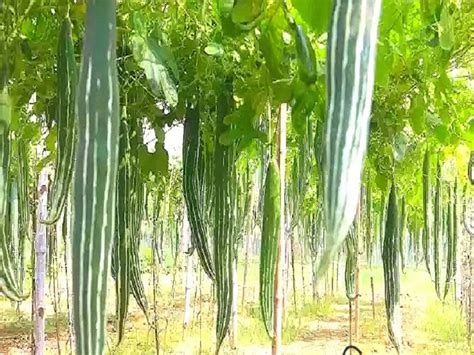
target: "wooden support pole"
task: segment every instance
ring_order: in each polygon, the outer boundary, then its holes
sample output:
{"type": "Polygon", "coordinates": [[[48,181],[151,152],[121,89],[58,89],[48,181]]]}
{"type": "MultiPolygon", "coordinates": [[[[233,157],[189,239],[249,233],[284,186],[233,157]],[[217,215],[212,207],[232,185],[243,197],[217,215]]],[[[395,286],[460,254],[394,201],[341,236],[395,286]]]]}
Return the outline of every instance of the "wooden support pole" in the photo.
{"type": "Polygon", "coordinates": [[[47,218],[48,177],[47,170],[43,167],[38,180],[38,197],[39,201],[37,213],[37,225],[35,243],[35,252],[36,256],[35,271],[34,316],[34,333],[35,355],[45,355],[45,301],[46,279],[46,262],[47,240],[47,229],[46,225],[38,222],[47,218]]]}

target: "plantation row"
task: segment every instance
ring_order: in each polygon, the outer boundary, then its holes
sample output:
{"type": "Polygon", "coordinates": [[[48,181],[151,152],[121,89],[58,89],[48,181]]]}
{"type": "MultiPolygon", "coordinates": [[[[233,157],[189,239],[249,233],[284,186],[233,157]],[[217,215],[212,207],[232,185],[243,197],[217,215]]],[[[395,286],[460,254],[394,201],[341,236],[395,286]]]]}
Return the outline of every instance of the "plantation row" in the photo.
{"type": "Polygon", "coordinates": [[[105,353],[107,281],[110,272],[115,282],[118,344],[124,339],[131,296],[135,299],[151,328],[157,329],[156,319],[152,321],[144,285],[140,247],[145,224],[152,236],[153,258],[164,264],[165,247],[177,258],[183,218],[189,222],[191,242],[188,254],[196,253],[205,274],[213,283],[217,310],[215,320],[216,350],[218,354],[237,308],[234,294],[236,267],[244,237],[258,230],[260,313],[275,355],[281,353],[289,264],[294,262],[295,237],[310,251],[313,281],[325,275],[344,252],[346,295],[351,305],[358,302],[357,281],[361,263],[383,263],[388,334],[398,354],[402,352],[402,324],[400,308],[400,274],[407,264],[424,262],[439,299],[446,299],[459,279],[460,247],[474,178],[474,124],[472,98],[472,6],[451,1],[425,1],[415,4],[393,0],[323,0],[316,7],[311,0],[274,1],[252,0],[123,1],[107,0],[33,2],[5,0],[0,3],[0,72],[0,222],[0,292],[11,301],[22,302],[32,295],[35,307],[35,354],[45,352],[45,285],[47,264],[53,260],[52,239],[59,223],[71,244],[72,303],[75,351],[79,354],[105,353]],[[166,129],[183,123],[182,165],[169,160],[164,146],[166,129]],[[32,294],[24,287],[27,267],[35,268],[32,294]],[[33,251],[26,263],[28,244],[33,251]],[[151,131],[154,139],[143,140],[151,131]]]}

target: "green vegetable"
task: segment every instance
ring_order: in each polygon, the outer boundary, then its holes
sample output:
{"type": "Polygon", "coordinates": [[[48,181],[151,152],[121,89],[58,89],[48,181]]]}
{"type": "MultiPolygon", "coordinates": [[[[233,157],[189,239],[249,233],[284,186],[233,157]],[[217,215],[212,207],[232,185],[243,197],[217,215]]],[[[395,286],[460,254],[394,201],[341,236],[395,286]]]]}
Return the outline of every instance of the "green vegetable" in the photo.
{"type": "Polygon", "coordinates": [[[447,222],[447,252],[446,273],[445,286],[444,290],[443,299],[445,299],[449,291],[449,287],[453,277],[456,262],[453,258],[455,253],[455,248],[454,241],[455,243],[454,232],[454,211],[455,205],[452,188],[449,188],[449,195],[448,206],[446,214],[447,222]]]}
{"type": "Polygon", "coordinates": [[[315,53],[311,43],[308,37],[304,31],[302,25],[295,24],[296,40],[296,45],[300,78],[302,79],[302,81],[309,85],[315,83],[317,79],[317,73],[315,53]]]}
{"type": "Polygon", "coordinates": [[[129,279],[131,238],[130,232],[131,228],[130,223],[131,207],[130,209],[131,183],[131,171],[129,130],[124,107],[120,127],[119,165],[116,194],[117,201],[116,214],[116,237],[113,249],[113,273],[115,277],[116,301],[116,311],[118,323],[118,343],[120,343],[123,337],[125,320],[128,312],[130,285],[129,279]]]}
{"type": "Polygon", "coordinates": [[[217,106],[216,135],[214,157],[214,180],[215,192],[214,227],[214,258],[216,278],[217,317],[216,330],[217,343],[216,344],[216,353],[218,352],[227,333],[231,316],[232,302],[232,288],[233,284],[232,275],[232,264],[234,257],[235,240],[234,229],[235,222],[233,212],[233,196],[232,191],[234,184],[234,150],[233,146],[225,146],[221,144],[219,138],[227,128],[224,122],[224,118],[229,114],[233,104],[232,89],[232,80],[226,80],[219,91],[217,106]]]}
{"type": "Polygon", "coordinates": [[[399,246],[399,221],[396,190],[394,184],[392,184],[388,203],[386,223],[382,257],[384,274],[385,296],[385,301],[389,338],[399,354],[401,353],[402,342],[402,338],[400,302],[400,256],[398,248],[399,246]]]}
{"type": "Polygon", "coordinates": [[[116,0],[94,0],[87,3],[86,24],[81,71],[79,78],[77,101],[77,132],[76,167],[74,175],[73,200],[74,201],[72,235],[73,312],[76,343],[76,353],[80,355],[97,355],[104,354],[106,322],[107,281],[111,248],[115,230],[116,184],[118,164],[119,131],[120,123],[118,78],[116,64],[116,0]]]}
{"type": "Polygon", "coordinates": [[[50,207],[46,224],[53,224],[57,222],[63,211],[72,177],[74,166],[75,140],[76,129],[75,110],[76,88],[77,82],[76,65],[74,53],[74,44],[72,39],[71,24],[70,18],[66,17],[63,21],[61,28],[58,50],[58,59],[57,78],[58,76],[57,91],[58,102],[57,109],[57,117],[56,121],[58,126],[57,137],[57,157],[55,167],[55,175],[51,190],[50,207]]]}
{"type": "Polygon", "coordinates": [[[215,278],[215,274],[207,239],[207,226],[204,212],[203,204],[201,204],[201,189],[204,184],[203,177],[199,175],[204,163],[203,161],[202,146],[199,123],[200,123],[200,112],[198,106],[192,108],[188,106],[184,127],[183,150],[183,193],[186,204],[191,231],[192,244],[196,249],[202,266],[207,275],[213,280],[215,278]]]}
{"type": "Polygon", "coordinates": [[[424,225],[422,243],[423,253],[427,270],[431,274],[430,267],[430,244],[432,232],[432,216],[431,218],[432,210],[431,193],[430,170],[430,154],[428,149],[426,149],[423,165],[423,191],[424,225]]]}
{"type": "Polygon", "coordinates": [[[441,174],[441,169],[439,159],[437,165],[436,187],[435,196],[434,219],[434,229],[433,248],[434,278],[436,294],[441,298],[440,287],[440,240],[442,236],[442,197],[441,174]]]}
{"type": "Polygon", "coordinates": [[[10,140],[11,102],[6,86],[0,93],[0,292],[12,301],[20,301],[23,299],[16,281],[16,276],[13,263],[11,257],[9,247],[9,228],[7,216],[8,202],[9,197],[8,192],[8,188],[10,161],[10,140]]]}
{"type": "Polygon", "coordinates": [[[275,159],[271,159],[268,166],[266,175],[263,210],[263,220],[260,253],[260,290],[259,297],[262,316],[267,333],[271,338],[273,335],[273,316],[274,286],[277,254],[278,250],[278,241],[280,230],[280,179],[278,165],[275,159]]]}
{"type": "Polygon", "coordinates": [[[351,228],[347,237],[345,241],[346,249],[345,279],[346,296],[349,301],[354,301],[356,297],[355,286],[355,280],[357,261],[357,237],[356,232],[354,227],[351,228]]]}
{"type": "Polygon", "coordinates": [[[400,225],[399,247],[401,266],[402,271],[404,272],[405,271],[405,267],[404,246],[405,234],[407,218],[406,205],[405,198],[402,198],[401,206],[400,225]]]}
{"type": "Polygon", "coordinates": [[[344,0],[335,0],[333,4],[332,21],[328,36],[327,64],[326,62],[328,89],[323,167],[324,197],[324,207],[326,222],[327,241],[319,268],[320,275],[326,271],[347,235],[355,216],[359,200],[362,168],[367,147],[375,71],[375,62],[377,42],[377,30],[381,8],[381,0],[369,0],[361,2],[348,2],[344,0]]]}

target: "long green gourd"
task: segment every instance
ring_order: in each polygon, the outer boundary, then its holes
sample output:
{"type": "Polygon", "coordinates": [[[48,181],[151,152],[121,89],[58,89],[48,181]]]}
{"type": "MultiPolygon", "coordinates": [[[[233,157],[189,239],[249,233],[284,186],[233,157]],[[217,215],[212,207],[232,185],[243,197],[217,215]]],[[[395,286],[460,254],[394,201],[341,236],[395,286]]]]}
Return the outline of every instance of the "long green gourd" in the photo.
{"type": "Polygon", "coordinates": [[[139,148],[143,141],[143,136],[139,133],[142,131],[137,118],[137,113],[133,112],[130,116],[130,150],[131,166],[130,185],[131,189],[129,197],[130,201],[129,221],[130,225],[130,276],[129,274],[131,292],[148,321],[148,303],[146,297],[143,283],[141,277],[142,273],[141,268],[140,256],[141,224],[143,218],[145,202],[144,198],[145,190],[138,158],[139,148]]]}
{"type": "Polygon", "coordinates": [[[355,286],[355,280],[357,260],[357,237],[356,233],[355,228],[351,228],[347,237],[345,241],[346,251],[345,277],[345,282],[346,296],[350,302],[354,301],[356,297],[355,286]]]}
{"type": "Polygon", "coordinates": [[[370,267],[372,267],[373,257],[374,245],[376,245],[376,239],[374,238],[375,234],[372,228],[372,212],[373,208],[372,203],[373,203],[372,196],[371,180],[369,175],[366,190],[366,217],[367,215],[366,224],[366,246],[365,244],[366,249],[366,253],[368,262],[370,267]]]}
{"type": "Polygon", "coordinates": [[[384,193],[382,191],[380,204],[379,225],[379,236],[380,254],[384,253],[383,252],[383,246],[385,233],[386,213],[386,197],[384,193]]]}
{"type": "Polygon", "coordinates": [[[71,183],[74,166],[75,140],[76,129],[75,108],[77,77],[77,71],[74,53],[74,45],[72,37],[71,21],[68,15],[63,21],[60,32],[58,49],[57,88],[57,97],[58,101],[57,110],[57,121],[58,128],[57,155],[55,167],[55,176],[52,184],[49,211],[47,220],[43,222],[49,224],[53,224],[57,222],[60,217],[65,205],[69,188],[71,183]]]}
{"type": "Polygon", "coordinates": [[[273,316],[274,286],[277,254],[278,250],[278,239],[280,231],[280,181],[278,165],[276,159],[271,159],[268,166],[265,182],[264,200],[263,205],[262,231],[260,253],[260,271],[259,276],[260,288],[259,295],[261,314],[267,333],[271,338],[273,335],[273,316]]]}
{"type": "Polygon", "coordinates": [[[430,245],[432,237],[432,202],[431,197],[432,193],[431,189],[430,172],[430,154],[428,148],[425,153],[423,164],[423,199],[424,225],[422,239],[422,246],[424,258],[427,270],[431,275],[430,258],[430,245]]]}
{"type": "Polygon", "coordinates": [[[310,85],[315,83],[317,79],[317,73],[315,53],[311,43],[302,26],[295,23],[294,28],[296,35],[296,44],[298,63],[299,73],[300,77],[306,84],[310,85]]]}
{"type": "Polygon", "coordinates": [[[436,293],[439,298],[441,298],[440,281],[440,240],[442,236],[442,228],[443,221],[442,212],[442,199],[441,172],[440,164],[439,159],[437,164],[436,187],[435,195],[434,218],[434,227],[433,250],[434,279],[436,293]]]}
{"type": "Polygon", "coordinates": [[[25,257],[24,253],[25,249],[25,241],[31,237],[30,222],[29,184],[29,147],[27,143],[24,139],[20,138],[17,145],[18,169],[17,181],[18,185],[19,203],[19,219],[20,223],[19,228],[19,254],[20,258],[19,262],[20,276],[18,285],[21,292],[23,292],[23,287],[25,276],[25,257]]]}
{"type": "Polygon", "coordinates": [[[217,104],[216,135],[214,157],[214,174],[215,196],[214,219],[214,256],[216,279],[215,278],[216,287],[217,309],[216,335],[217,339],[216,348],[216,353],[218,353],[229,327],[232,305],[232,288],[233,284],[232,275],[232,262],[234,258],[234,242],[235,244],[232,191],[234,158],[233,158],[233,146],[225,146],[220,143],[219,138],[226,129],[224,122],[224,118],[229,114],[232,106],[232,81],[226,79],[221,88],[218,98],[217,104]]]}
{"type": "Polygon", "coordinates": [[[116,64],[116,0],[89,0],[87,4],[86,21],[83,54],[76,103],[77,131],[76,163],[74,172],[72,246],[73,300],[73,313],[76,341],[76,353],[82,355],[95,355],[104,354],[106,322],[107,275],[109,270],[111,246],[115,229],[116,185],[118,162],[119,130],[120,123],[118,78],[116,64]]]}
{"type": "Polygon", "coordinates": [[[453,252],[452,263],[453,261],[452,269],[453,269],[452,273],[454,277],[456,277],[457,269],[457,255],[458,235],[459,231],[458,226],[459,226],[458,213],[459,213],[458,208],[458,183],[457,179],[456,179],[454,187],[453,200],[453,207],[452,205],[453,211],[453,224],[452,228],[453,238],[453,252]]]}
{"type": "Polygon", "coordinates": [[[201,200],[200,196],[201,188],[205,185],[204,178],[204,174],[202,161],[204,157],[202,152],[199,123],[200,121],[200,116],[199,106],[188,107],[186,117],[184,124],[183,153],[183,193],[187,208],[191,231],[192,244],[196,249],[202,266],[205,272],[212,281],[215,277],[215,273],[207,240],[207,233],[204,204],[200,204],[201,200]]]}
{"type": "Polygon", "coordinates": [[[328,36],[327,79],[328,92],[326,114],[325,139],[325,147],[323,163],[324,179],[324,205],[327,239],[318,272],[324,274],[347,235],[350,227],[354,220],[359,200],[362,168],[367,148],[373,89],[374,83],[378,25],[381,11],[381,0],[335,0],[333,3],[331,25],[328,36]]]}
{"type": "Polygon", "coordinates": [[[447,296],[453,275],[454,270],[453,265],[456,262],[453,259],[455,253],[454,236],[454,201],[452,187],[449,187],[449,196],[447,209],[446,213],[447,223],[447,252],[446,271],[445,284],[443,296],[444,300],[447,296]]]}
{"type": "Polygon", "coordinates": [[[124,108],[122,118],[120,124],[119,165],[116,194],[117,201],[116,214],[116,235],[113,250],[113,262],[115,277],[116,301],[116,312],[118,323],[118,343],[120,343],[123,337],[126,317],[128,312],[130,289],[129,275],[130,263],[130,227],[129,216],[131,212],[130,205],[131,178],[129,128],[126,118],[126,108],[124,108]]]}
{"type": "Polygon", "coordinates": [[[0,93],[0,293],[4,295],[12,301],[21,301],[23,298],[17,283],[8,244],[8,234],[9,226],[7,226],[7,210],[9,196],[8,193],[8,185],[10,161],[10,140],[9,131],[11,119],[11,112],[12,108],[9,95],[6,86],[0,93]]]}
{"type": "Polygon", "coordinates": [[[382,257],[383,264],[385,292],[385,304],[389,337],[399,354],[401,353],[402,341],[402,326],[400,306],[400,270],[399,237],[399,220],[396,191],[394,184],[392,184],[388,204],[387,215],[382,257]]]}
{"type": "Polygon", "coordinates": [[[404,273],[405,269],[405,263],[404,246],[405,234],[407,218],[406,205],[405,198],[402,198],[401,206],[400,223],[400,228],[399,233],[400,231],[399,242],[399,250],[400,254],[401,268],[404,273]]]}

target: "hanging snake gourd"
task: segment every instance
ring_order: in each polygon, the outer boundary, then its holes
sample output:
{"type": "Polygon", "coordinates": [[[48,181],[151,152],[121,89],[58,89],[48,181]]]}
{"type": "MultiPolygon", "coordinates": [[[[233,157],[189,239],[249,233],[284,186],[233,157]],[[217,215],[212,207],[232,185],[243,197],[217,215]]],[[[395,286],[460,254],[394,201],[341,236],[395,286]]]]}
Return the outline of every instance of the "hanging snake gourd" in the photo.
{"type": "Polygon", "coordinates": [[[203,201],[201,197],[205,193],[200,189],[205,185],[203,163],[204,155],[202,152],[202,144],[200,136],[200,116],[199,106],[194,107],[188,107],[184,127],[183,150],[183,192],[189,219],[193,244],[197,251],[203,269],[212,281],[215,277],[215,273],[209,248],[207,238],[206,217],[203,201]]]}
{"type": "Polygon", "coordinates": [[[400,305],[400,263],[399,242],[398,238],[400,237],[399,228],[399,220],[396,190],[394,184],[392,184],[388,202],[385,235],[383,243],[383,252],[382,256],[384,276],[385,298],[385,304],[389,337],[399,354],[401,353],[402,341],[402,325],[400,305]]]}
{"type": "Polygon", "coordinates": [[[11,112],[12,108],[10,99],[6,86],[0,93],[0,293],[4,295],[12,301],[20,301],[24,298],[21,294],[16,280],[13,262],[10,254],[8,237],[9,227],[7,224],[7,212],[9,195],[8,194],[8,186],[10,162],[10,150],[11,146],[10,137],[10,130],[11,112]]]}
{"type": "Polygon", "coordinates": [[[259,295],[261,312],[267,334],[271,337],[273,336],[273,315],[274,287],[278,246],[278,241],[280,230],[280,179],[278,165],[276,159],[271,159],[268,166],[265,182],[264,200],[263,209],[263,219],[260,255],[260,288],[259,295]]]}
{"type": "Polygon", "coordinates": [[[73,311],[76,340],[76,353],[80,355],[104,355],[105,348],[107,281],[113,237],[115,230],[116,186],[118,163],[119,129],[120,124],[118,78],[116,63],[116,0],[89,0],[87,4],[85,33],[82,59],[76,103],[77,131],[77,140],[73,190],[74,201],[72,235],[73,311]]]}
{"type": "Polygon", "coordinates": [[[60,32],[60,38],[58,47],[57,90],[58,105],[57,106],[57,118],[56,120],[58,127],[57,155],[55,167],[55,175],[51,190],[50,204],[48,214],[48,219],[43,223],[53,224],[58,221],[64,208],[72,178],[74,166],[76,124],[75,115],[75,108],[77,77],[77,72],[74,51],[74,45],[72,37],[72,27],[70,18],[66,17],[63,21],[60,32]]]}
{"type": "Polygon", "coordinates": [[[319,273],[324,274],[344,240],[354,219],[359,199],[362,168],[367,146],[375,72],[375,63],[378,25],[381,11],[381,0],[334,0],[333,5],[330,30],[328,35],[327,76],[328,95],[327,99],[325,137],[325,147],[323,163],[324,179],[324,204],[327,238],[326,244],[319,268],[319,273]]]}

